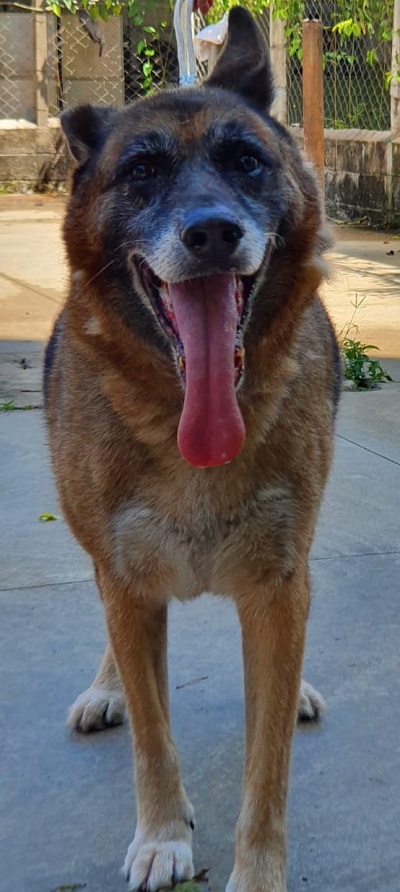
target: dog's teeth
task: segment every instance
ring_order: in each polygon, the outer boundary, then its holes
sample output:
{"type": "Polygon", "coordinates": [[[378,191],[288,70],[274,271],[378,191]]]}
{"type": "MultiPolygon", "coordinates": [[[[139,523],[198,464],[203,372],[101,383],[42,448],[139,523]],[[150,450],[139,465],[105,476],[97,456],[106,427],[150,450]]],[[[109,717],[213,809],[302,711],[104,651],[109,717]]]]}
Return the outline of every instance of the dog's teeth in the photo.
{"type": "Polygon", "coordinates": [[[244,288],[242,279],[236,276],[236,284],[235,297],[238,315],[240,318],[243,311],[244,304],[243,293],[244,288]]]}
{"type": "Polygon", "coordinates": [[[243,347],[236,347],[235,350],[235,363],[243,363],[244,358],[245,354],[245,351],[243,347]]]}

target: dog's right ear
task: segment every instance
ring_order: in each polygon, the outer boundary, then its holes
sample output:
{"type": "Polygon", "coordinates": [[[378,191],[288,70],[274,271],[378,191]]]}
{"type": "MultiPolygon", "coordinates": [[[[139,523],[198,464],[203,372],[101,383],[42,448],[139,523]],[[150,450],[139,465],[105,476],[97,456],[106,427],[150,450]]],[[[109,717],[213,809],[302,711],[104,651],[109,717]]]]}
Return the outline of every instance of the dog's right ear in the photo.
{"type": "Polygon", "coordinates": [[[227,37],[225,46],[210,76],[205,82],[205,86],[219,87],[239,94],[258,110],[268,114],[274,98],[273,78],[266,45],[253,18],[247,10],[241,7],[234,7],[229,12],[227,37]]]}
{"type": "Polygon", "coordinates": [[[60,118],[61,125],[70,152],[75,162],[79,166],[83,165],[91,155],[100,151],[108,135],[113,121],[118,113],[117,109],[87,105],[82,105],[62,111],[60,118]]]}

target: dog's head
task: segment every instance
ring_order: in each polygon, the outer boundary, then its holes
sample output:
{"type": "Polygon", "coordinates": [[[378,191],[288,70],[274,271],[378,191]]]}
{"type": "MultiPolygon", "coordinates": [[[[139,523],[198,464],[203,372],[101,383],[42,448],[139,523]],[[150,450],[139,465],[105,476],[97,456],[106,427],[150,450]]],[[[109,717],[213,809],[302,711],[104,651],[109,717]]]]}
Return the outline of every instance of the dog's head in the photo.
{"type": "MultiPolygon", "coordinates": [[[[178,445],[183,456],[196,466],[218,465],[233,459],[241,449],[246,434],[236,395],[243,379],[248,320],[252,318],[252,339],[262,336],[269,315],[261,307],[269,299],[265,283],[273,254],[307,214],[307,200],[319,206],[314,179],[303,165],[289,135],[269,115],[273,94],[272,78],[265,46],[254,22],[246,11],[237,7],[230,12],[227,44],[210,78],[203,86],[169,91],[149,97],[121,110],[84,106],[64,112],[61,122],[76,164],[72,196],[64,230],[71,266],[97,278],[107,301],[107,281],[120,281],[125,303],[124,313],[139,338],[149,339],[176,367],[186,394],[178,433],[178,445]],[[300,171],[293,175],[293,163],[300,171]]],[[[271,307],[277,301],[271,290],[271,307]]]]}

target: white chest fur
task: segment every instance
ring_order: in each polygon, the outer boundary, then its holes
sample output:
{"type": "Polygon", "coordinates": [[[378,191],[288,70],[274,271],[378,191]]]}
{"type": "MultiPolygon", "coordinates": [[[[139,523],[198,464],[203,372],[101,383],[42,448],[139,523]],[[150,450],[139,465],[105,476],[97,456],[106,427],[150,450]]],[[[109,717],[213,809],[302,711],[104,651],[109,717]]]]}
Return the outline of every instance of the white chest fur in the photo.
{"type": "Polygon", "coordinates": [[[114,518],[112,530],[113,559],[115,571],[146,597],[163,600],[173,596],[183,599],[192,599],[206,590],[229,595],[238,575],[247,574],[250,580],[272,570],[278,575],[292,571],[295,560],[295,522],[296,512],[290,489],[287,483],[263,489],[245,503],[237,506],[234,512],[218,516],[209,505],[200,505],[175,513],[162,512],[139,501],[125,504],[114,518]]]}

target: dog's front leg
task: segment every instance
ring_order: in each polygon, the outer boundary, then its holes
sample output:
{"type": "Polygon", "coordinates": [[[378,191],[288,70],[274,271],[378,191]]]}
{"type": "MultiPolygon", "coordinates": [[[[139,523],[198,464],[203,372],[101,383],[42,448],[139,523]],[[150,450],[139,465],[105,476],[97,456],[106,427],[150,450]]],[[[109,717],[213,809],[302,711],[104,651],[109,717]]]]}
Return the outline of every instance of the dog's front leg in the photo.
{"type": "Polygon", "coordinates": [[[152,892],[193,876],[192,849],[193,810],[181,782],[178,756],[171,734],[169,721],[166,649],[167,627],[167,607],[135,597],[135,593],[121,585],[115,585],[105,574],[99,573],[99,581],[112,647],[125,692],[133,733],[137,804],[137,827],[134,839],[128,850],[124,868],[130,890],[148,890],[152,892]]]}
{"type": "Polygon", "coordinates": [[[285,892],[285,811],[291,742],[295,725],[305,638],[305,630],[309,598],[307,573],[300,577],[298,573],[283,585],[266,585],[238,599],[238,609],[242,627],[245,682],[246,722],[246,752],[244,798],[237,826],[235,865],[226,892],[285,892]]]}

